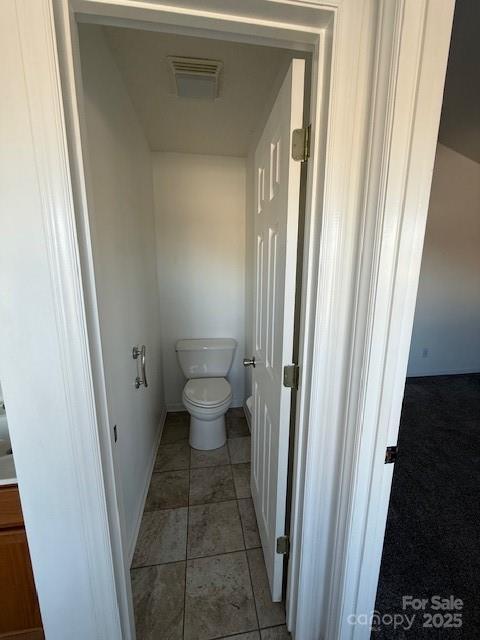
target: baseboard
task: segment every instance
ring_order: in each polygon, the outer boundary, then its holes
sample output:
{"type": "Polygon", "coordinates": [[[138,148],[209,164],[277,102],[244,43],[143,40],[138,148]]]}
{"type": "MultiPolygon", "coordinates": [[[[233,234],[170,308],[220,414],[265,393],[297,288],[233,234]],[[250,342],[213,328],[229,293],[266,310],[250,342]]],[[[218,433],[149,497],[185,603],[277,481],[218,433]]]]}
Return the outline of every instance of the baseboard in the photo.
{"type": "Polygon", "coordinates": [[[431,377],[431,378],[444,376],[459,375],[467,375],[480,373],[478,366],[474,368],[468,369],[442,370],[434,372],[414,373],[407,373],[407,379],[414,378],[424,378],[431,377]]]}
{"type": "Polygon", "coordinates": [[[234,408],[243,408],[244,406],[245,399],[243,396],[240,398],[235,398],[235,396],[232,400],[231,407],[234,408]]]}
{"type": "Polygon", "coordinates": [[[146,500],[156,458],[158,447],[160,443],[167,413],[166,407],[164,407],[159,422],[158,434],[152,451],[152,455],[148,465],[144,483],[144,487],[141,499],[132,538],[129,545],[128,558],[128,566],[131,566],[137,542],[139,532],[144,511],[146,500]]]}
{"type": "Polygon", "coordinates": [[[251,421],[252,417],[247,405],[244,402],[243,407],[244,414],[247,422],[247,424],[250,432],[251,434],[252,428],[251,421]]]}
{"type": "Polygon", "coordinates": [[[173,403],[171,404],[167,404],[166,407],[166,411],[169,412],[182,412],[187,411],[182,403],[173,403]]]}

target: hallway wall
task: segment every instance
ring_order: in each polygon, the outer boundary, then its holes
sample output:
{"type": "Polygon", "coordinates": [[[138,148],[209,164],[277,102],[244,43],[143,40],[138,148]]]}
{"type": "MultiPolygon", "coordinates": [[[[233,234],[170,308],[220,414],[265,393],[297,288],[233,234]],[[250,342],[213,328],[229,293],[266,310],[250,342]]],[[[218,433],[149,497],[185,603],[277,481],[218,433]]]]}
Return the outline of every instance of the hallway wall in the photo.
{"type": "Polygon", "coordinates": [[[417,376],[480,372],[480,164],[439,143],[437,150],[432,186],[410,355],[408,376],[417,376]]]}
{"type": "Polygon", "coordinates": [[[150,151],[101,29],[91,25],[79,25],[87,129],[91,192],[93,196],[93,210],[90,214],[91,234],[109,415],[112,430],[116,423],[118,431],[118,442],[113,445],[124,498],[126,544],[133,547],[158,440],[164,411],[161,360],[160,328],[153,202],[153,190],[150,151]],[[148,388],[135,389],[136,363],[132,358],[132,346],[147,345],[147,362],[148,388]]]}
{"type": "Polygon", "coordinates": [[[156,152],[152,154],[157,235],[159,284],[166,405],[171,410],[183,410],[181,398],[185,380],[177,362],[175,343],[179,338],[232,337],[238,342],[235,358],[229,377],[233,390],[233,406],[242,406],[244,399],[244,374],[242,362],[244,356],[245,320],[245,159],[221,156],[156,152]]]}

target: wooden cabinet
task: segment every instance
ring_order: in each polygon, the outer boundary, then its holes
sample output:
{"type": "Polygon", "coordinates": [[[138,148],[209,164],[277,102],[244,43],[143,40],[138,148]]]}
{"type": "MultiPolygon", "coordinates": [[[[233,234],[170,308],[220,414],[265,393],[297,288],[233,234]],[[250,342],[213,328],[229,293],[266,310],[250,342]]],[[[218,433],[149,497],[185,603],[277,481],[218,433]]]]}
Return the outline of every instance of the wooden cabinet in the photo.
{"type": "Polygon", "coordinates": [[[15,485],[0,486],[0,640],[43,640],[44,636],[30,559],[29,551],[23,521],[18,491],[15,485]]]}

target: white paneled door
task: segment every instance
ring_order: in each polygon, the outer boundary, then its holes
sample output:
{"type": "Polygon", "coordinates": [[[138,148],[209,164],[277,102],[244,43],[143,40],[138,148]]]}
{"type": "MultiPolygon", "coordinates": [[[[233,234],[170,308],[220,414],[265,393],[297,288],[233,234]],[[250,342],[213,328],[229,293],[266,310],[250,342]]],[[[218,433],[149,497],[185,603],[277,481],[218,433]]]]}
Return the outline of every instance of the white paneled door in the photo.
{"type": "Polygon", "coordinates": [[[277,538],[285,534],[285,520],[291,390],[283,386],[283,367],[292,362],[300,178],[301,164],[291,158],[292,130],[303,127],[303,106],[305,62],[294,58],[284,80],[255,152],[255,224],[254,347],[255,366],[252,371],[254,405],[252,431],[252,466],[251,477],[252,493],[273,601],[280,601],[282,596],[283,556],[277,553],[277,538]]]}

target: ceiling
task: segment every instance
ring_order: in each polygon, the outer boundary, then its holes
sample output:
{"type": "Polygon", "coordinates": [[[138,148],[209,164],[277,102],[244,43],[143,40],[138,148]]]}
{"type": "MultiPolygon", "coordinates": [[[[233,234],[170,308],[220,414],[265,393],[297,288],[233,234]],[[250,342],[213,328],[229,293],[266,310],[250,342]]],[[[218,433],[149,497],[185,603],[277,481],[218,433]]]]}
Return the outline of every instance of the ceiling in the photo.
{"type": "Polygon", "coordinates": [[[476,0],[457,0],[455,11],[450,52],[447,71],[442,112],[439,135],[439,141],[461,154],[475,161],[480,163],[480,84],[479,80],[480,64],[480,2],[476,0]]]}
{"type": "Polygon", "coordinates": [[[273,92],[286,71],[293,52],[283,49],[149,31],[114,27],[104,27],[104,32],[151,149],[155,151],[169,151],[236,156],[246,156],[255,132],[263,121],[272,101],[273,92]],[[223,70],[220,79],[220,95],[216,101],[176,98],[166,56],[183,56],[215,59],[223,61],[223,70]]]}

